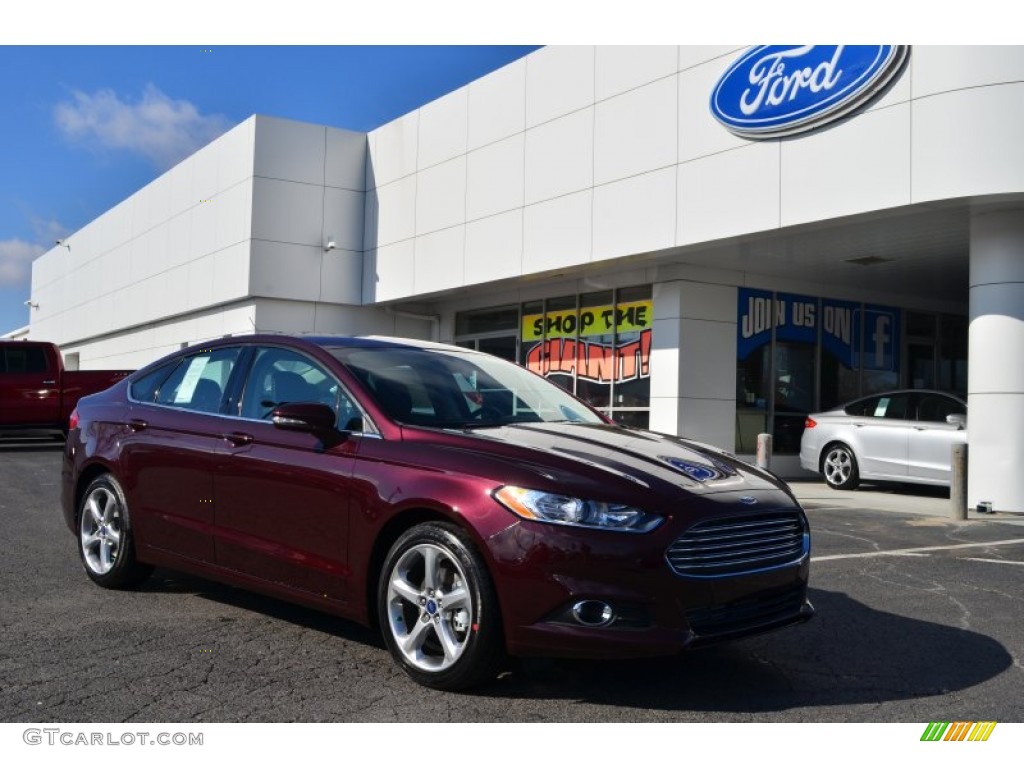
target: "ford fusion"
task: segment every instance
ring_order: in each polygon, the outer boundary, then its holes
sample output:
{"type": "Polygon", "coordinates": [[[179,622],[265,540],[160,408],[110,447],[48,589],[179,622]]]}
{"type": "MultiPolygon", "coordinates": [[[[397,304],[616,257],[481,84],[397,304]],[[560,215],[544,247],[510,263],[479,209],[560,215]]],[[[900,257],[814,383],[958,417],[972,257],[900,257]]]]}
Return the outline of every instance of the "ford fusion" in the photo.
{"type": "Polygon", "coordinates": [[[661,655],[803,622],[814,613],[806,598],[810,549],[807,519],[789,490],[775,478],[707,445],[618,425],[540,376],[499,358],[450,346],[401,339],[261,336],[224,339],[171,354],[97,395],[82,399],[73,415],[63,463],[62,508],[88,576],[100,586],[119,590],[137,585],[157,566],[198,574],[379,627],[396,662],[417,682],[441,689],[466,689],[492,678],[508,656],[622,658],[661,655]]]}

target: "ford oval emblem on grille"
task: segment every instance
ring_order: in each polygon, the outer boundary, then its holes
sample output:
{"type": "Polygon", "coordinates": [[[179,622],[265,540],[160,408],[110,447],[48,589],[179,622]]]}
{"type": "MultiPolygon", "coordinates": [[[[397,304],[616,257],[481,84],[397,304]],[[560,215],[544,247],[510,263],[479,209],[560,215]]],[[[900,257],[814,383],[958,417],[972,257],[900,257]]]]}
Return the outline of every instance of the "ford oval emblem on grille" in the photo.
{"type": "Polygon", "coordinates": [[[888,85],[900,70],[908,52],[908,46],[882,45],[765,45],[752,48],[735,61],[717,83],[711,97],[711,110],[716,119],[737,135],[753,139],[785,136],[819,127],[838,118],[863,105],[888,85]]]}
{"type": "Polygon", "coordinates": [[[753,505],[757,503],[757,499],[753,497],[749,496],[739,497],[739,502],[746,505],[753,505]]]}

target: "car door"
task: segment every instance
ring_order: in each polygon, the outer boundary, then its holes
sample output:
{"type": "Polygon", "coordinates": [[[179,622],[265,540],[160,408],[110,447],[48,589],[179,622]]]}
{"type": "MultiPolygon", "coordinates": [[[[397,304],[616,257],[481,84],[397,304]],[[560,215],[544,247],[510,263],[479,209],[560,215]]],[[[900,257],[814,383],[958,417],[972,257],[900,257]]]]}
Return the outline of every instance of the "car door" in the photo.
{"type": "Polygon", "coordinates": [[[907,470],[909,434],[913,424],[908,416],[910,407],[910,395],[906,393],[893,393],[874,397],[865,401],[865,408],[861,415],[852,415],[851,420],[859,449],[859,461],[862,475],[880,479],[902,480],[907,476],[907,470]]]}
{"type": "Polygon", "coordinates": [[[140,542],[197,562],[213,564],[214,485],[213,475],[219,453],[224,420],[220,413],[241,353],[241,346],[200,350],[186,355],[133,383],[130,393],[131,404],[126,428],[121,437],[120,462],[121,479],[140,542]]]}
{"type": "Polygon", "coordinates": [[[217,530],[216,553],[219,566],[341,603],[349,602],[348,531],[354,456],[362,437],[358,431],[328,447],[315,435],[278,429],[269,419],[274,407],[289,402],[319,402],[334,408],[339,427],[356,427],[360,411],[335,377],[320,363],[298,351],[284,347],[264,346],[255,349],[237,412],[225,421],[221,442],[222,461],[214,482],[217,530]]]}
{"type": "Polygon", "coordinates": [[[57,425],[60,419],[61,394],[58,368],[55,360],[48,365],[46,353],[42,346],[26,342],[0,346],[0,424],[21,425],[57,425]]]}
{"type": "Polygon", "coordinates": [[[940,393],[922,393],[917,396],[916,418],[909,433],[908,454],[908,477],[912,480],[948,484],[951,480],[951,455],[953,444],[966,442],[966,430],[961,426],[947,423],[946,416],[956,414],[966,415],[966,406],[958,400],[940,393]]]}

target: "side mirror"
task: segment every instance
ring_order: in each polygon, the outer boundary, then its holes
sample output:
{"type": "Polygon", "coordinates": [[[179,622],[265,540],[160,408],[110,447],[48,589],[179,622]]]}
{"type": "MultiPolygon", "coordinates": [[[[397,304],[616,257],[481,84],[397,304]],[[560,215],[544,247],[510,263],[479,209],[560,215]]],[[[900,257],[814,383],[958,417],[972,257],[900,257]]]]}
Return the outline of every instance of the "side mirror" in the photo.
{"type": "Polygon", "coordinates": [[[966,414],[949,414],[946,418],[946,422],[951,425],[955,426],[958,430],[962,430],[966,428],[967,420],[966,414]]]}
{"type": "Polygon", "coordinates": [[[288,403],[279,406],[272,411],[271,420],[275,427],[288,431],[308,433],[318,436],[328,435],[335,432],[336,414],[330,407],[319,403],[288,403]]]}

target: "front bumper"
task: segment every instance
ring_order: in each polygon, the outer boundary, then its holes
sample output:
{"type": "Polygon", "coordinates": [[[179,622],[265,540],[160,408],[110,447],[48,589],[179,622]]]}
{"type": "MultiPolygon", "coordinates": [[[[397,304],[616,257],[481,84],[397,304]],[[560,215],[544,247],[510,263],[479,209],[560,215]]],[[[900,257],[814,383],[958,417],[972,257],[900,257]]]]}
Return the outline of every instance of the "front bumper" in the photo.
{"type": "Polygon", "coordinates": [[[809,573],[809,541],[801,556],[793,562],[748,573],[715,577],[692,577],[675,574],[665,558],[666,549],[681,531],[679,526],[662,526],[668,530],[636,535],[574,530],[539,523],[521,522],[489,541],[505,626],[508,650],[512,655],[591,658],[631,658],[673,655],[686,648],[709,645],[766,632],[809,620],[815,611],[806,598],[809,573]],[[599,601],[609,605],[617,618],[606,626],[585,626],[573,619],[571,607],[582,600],[599,601]]]}

